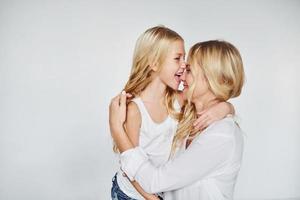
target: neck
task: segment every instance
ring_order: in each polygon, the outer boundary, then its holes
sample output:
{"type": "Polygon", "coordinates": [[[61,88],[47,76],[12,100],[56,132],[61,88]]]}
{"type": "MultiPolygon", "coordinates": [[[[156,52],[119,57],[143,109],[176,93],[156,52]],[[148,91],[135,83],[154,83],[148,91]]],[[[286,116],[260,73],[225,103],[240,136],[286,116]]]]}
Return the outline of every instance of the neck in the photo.
{"type": "Polygon", "coordinates": [[[194,100],[193,103],[194,103],[196,108],[196,112],[199,113],[204,110],[210,107],[219,102],[216,98],[215,95],[210,92],[207,93],[200,97],[194,100]]]}
{"type": "Polygon", "coordinates": [[[142,101],[149,102],[162,102],[163,104],[165,96],[166,92],[166,88],[167,86],[158,78],[154,78],[144,90],[141,94],[140,97],[144,100],[142,101]]]}

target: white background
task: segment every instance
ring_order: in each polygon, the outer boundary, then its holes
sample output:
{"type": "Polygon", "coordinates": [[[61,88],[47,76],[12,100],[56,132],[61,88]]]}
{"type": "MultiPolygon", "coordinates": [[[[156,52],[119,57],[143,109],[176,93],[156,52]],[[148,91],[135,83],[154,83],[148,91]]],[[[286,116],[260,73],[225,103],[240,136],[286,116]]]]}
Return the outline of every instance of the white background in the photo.
{"type": "Polygon", "coordinates": [[[117,0],[104,2],[98,1],[28,1],[0,0],[0,200],[22,200],[97,200],[110,198],[111,179],[118,166],[116,157],[111,150],[112,144],[108,127],[108,105],[111,98],[122,89],[128,77],[134,45],[138,36],[148,28],[156,25],[163,24],[175,30],[185,38],[187,51],[192,44],[200,41],[212,39],[225,39],[237,46],[243,57],[247,80],[241,97],[232,100],[240,119],[242,127],[247,135],[247,139],[244,160],[236,188],[236,199],[279,199],[300,197],[300,86],[299,82],[300,68],[300,1],[253,1],[249,2],[219,1],[126,1],[117,0]]]}

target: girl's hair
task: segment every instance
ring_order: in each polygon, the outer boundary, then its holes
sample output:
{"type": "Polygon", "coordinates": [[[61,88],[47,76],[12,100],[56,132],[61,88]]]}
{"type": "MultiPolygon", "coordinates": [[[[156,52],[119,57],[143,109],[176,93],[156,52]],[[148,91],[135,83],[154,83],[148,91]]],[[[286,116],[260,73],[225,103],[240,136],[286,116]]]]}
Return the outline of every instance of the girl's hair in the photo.
{"type": "MultiPolygon", "coordinates": [[[[149,29],[144,32],[138,39],[136,43],[133,57],[133,61],[130,75],[128,80],[124,88],[125,91],[133,95],[132,99],[133,98],[140,95],[143,90],[147,87],[152,80],[152,70],[151,66],[156,65],[158,66],[158,71],[160,71],[163,63],[167,55],[170,45],[174,42],[179,40],[183,42],[183,38],[179,34],[172,30],[166,27],[162,26],[157,26],[149,29]]],[[[166,107],[170,115],[176,119],[180,118],[179,117],[179,113],[176,112],[173,106],[175,99],[176,91],[168,87],[167,87],[166,91],[165,102],[166,107]]],[[[113,148],[115,152],[119,152],[115,143],[113,148]]]]}
{"type": "Polygon", "coordinates": [[[222,101],[226,101],[231,98],[239,96],[241,92],[245,77],[241,55],[236,47],[226,41],[212,40],[213,41],[200,42],[191,47],[188,57],[188,61],[191,65],[191,72],[194,81],[189,88],[187,95],[187,101],[185,105],[182,109],[182,113],[179,117],[179,122],[175,137],[174,136],[172,147],[172,154],[178,145],[182,145],[183,140],[190,134],[194,134],[192,123],[197,118],[195,106],[191,101],[192,95],[194,91],[197,80],[197,74],[200,65],[205,77],[210,91],[215,95],[217,100],[222,101]]]}

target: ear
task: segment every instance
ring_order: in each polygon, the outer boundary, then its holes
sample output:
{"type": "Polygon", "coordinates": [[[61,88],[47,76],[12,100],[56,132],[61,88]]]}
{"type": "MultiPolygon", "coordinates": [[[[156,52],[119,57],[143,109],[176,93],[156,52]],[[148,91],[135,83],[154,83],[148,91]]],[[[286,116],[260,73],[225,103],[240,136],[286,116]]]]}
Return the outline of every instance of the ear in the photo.
{"type": "Polygon", "coordinates": [[[156,72],[158,71],[158,63],[153,63],[155,64],[151,64],[150,66],[153,71],[156,72]]]}

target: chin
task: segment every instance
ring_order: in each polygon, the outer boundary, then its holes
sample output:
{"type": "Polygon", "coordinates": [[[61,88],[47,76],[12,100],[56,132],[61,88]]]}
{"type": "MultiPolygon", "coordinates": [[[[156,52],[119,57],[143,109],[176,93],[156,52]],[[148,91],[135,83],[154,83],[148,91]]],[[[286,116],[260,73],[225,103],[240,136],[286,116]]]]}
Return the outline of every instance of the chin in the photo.
{"type": "Polygon", "coordinates": [[[178,84],[177,82],[175,83],[168,85],[170,88],[177,91],[179,86],[179,82],[178,84]]]}
{"type": "Polygon", "coordinates": [[[186,99],[187,97],[188,89],[184,88],[182,91],[183,94],[186,99]]]}
{"type": "Polygon", "coordinates": [[[177,86],[169,86],[171,89],[177,91],[178,90],[178,86],[180,85],[175,85],[177,86]]]}

